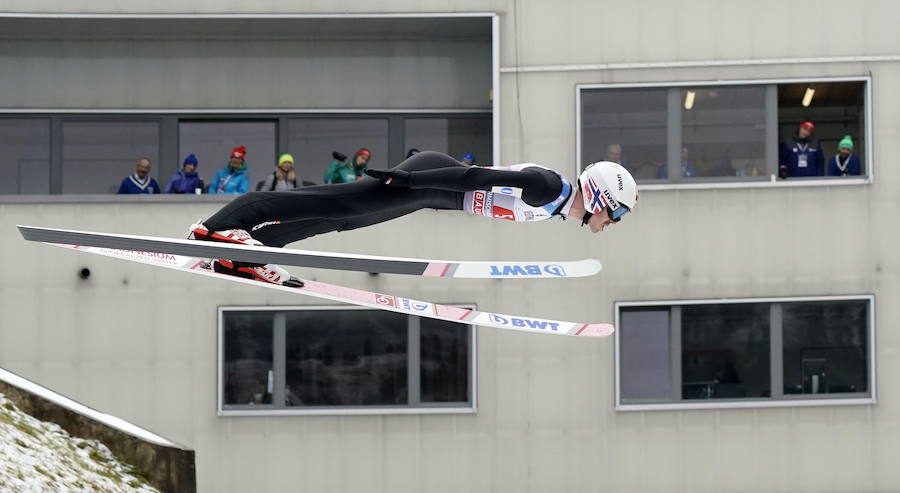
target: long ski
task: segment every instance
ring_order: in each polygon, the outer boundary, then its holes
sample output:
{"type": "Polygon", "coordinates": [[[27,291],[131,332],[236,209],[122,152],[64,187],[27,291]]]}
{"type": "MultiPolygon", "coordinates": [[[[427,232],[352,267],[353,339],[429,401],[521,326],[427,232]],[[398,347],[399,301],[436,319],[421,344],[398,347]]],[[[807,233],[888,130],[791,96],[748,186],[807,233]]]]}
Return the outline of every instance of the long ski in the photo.
{"type": "Polygon", "coordinates": [[[466,278],[558,278],[581,277],[597,274],[602,267],[597,259],[553,262],[528,261],[518,262],[504,262],[433,260],[337,253],[240,245],[214,242],[57,229],[19,225],[18,229],[26,240],[49,243],[75,245],[167,254],[203,258],[221,258],[244,262],[266,264],[270,263],[295,266],[376,273],[402,274],[433,277],[466,278]]]}
{"type": "Polygon", "coordinates": [[[289,287],[217,273],[210,269],[208,259],[174,254],[50,243],[52,245],[89,253],[192,273],[250,285],[367,307],[453,322],[535,333],[574,336],[603,337],[614,333],[614,326],[610,324],[577,323],[487,312],[445,305],[303,279],[303,287],[289,287]]]}

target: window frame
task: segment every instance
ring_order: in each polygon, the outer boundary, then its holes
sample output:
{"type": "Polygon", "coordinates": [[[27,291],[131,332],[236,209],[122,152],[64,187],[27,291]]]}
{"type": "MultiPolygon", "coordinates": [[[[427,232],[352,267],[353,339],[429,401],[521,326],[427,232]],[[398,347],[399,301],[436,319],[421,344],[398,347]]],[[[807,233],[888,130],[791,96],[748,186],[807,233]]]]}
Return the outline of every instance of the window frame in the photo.
{"type": "Polygon", "coordinates": [[[165,181],[181,168],[179,127],[181,123],[224,123],[275,122],[276,154],[271,157],[273,163],[280,152],[292,152],[289,148],[288,128],[290,120],[317,119],[383,119],[388,121],[388,162],[399,162],[405,158],[404,137],[404,121],[408,119],[431,118],[480,118],[492,120],[492,152],[497,155],[499,148],[497,133],[497,112],[484,109],[378,109],[278,110],[274,109],[196,110],[187,109],[173,110],[6,110],[0,111],[0,119],[48,119],[50,126],[49,194],[0,194],[0,203],[91,203],[146,202],[221,202],[231,200],[231,196],[185,194],[181,195],[162,194],[140,195],[96,194],[62,194],[63,178],[63,140],[62,129],[63,123],[80,123],[150,122],[159,124],[158,162],[152,163],[161,187],[165,187],[165,181]]]}
{"type": "MultiPolygon", "coordinates": [[[[224,400],[224,367],[225,363],[224,314],[230,311],[265,311],[278,312],[301,311],[374,310],[370,307],[339,305],[292,305],[284,306],[262,305],[222,305],[217,308],[216,379],[216,411],[218,417],[251,416],[261,417],[280,416],[307,416],[322,415],[337,416],[358,415],[477,414],[477,339],[474,325],[469,324],[467,333],[469,338],[468,370],[468,382],[470,402],[465,405],[452,405],[446,406],[439,403],[426,403],[408,404],[401,406],[316,406],[312,408],[295,407],[291,408],[276,408],[266,404],[258,405],[225,405],[224,400]]],[[[407,333],[411,335],[415,331],[419,331],[419,322],[422,317],[408,315],[407,333]]],[[[409,363],[413,358],[407,358],[409,372],[407,378],[410,383],[420,381],[419,367],[415,372],[409,363]]],[[[410,338],[408,348],[408,355],[420,348],[420,339],[414,341],[410,338]]],[[[279,357],[273,350],[273,366],[277,365],[279,357]]],[[[475,308],[470,304],[454,304],[462,308],[475,308]]],[[[409,388],[409,395],[419,395],[419,390],[413,391],[409,388]]],[[[413,359],[418,362],[419,354],[413,359]]],[[[285,356],[281,356],[282,363],[285,356]]]]}
{"type": "MultiPolygon", "coordinates": [[[[866,174],[857,178],[841,177],[820,177],[797,180],[779,180],[776,175],[770,175],[768,180],[740,180],[724,181],[722,177],[699,178],[688,183],[682,182],[657,183],[640,185],[641,191],[654,190],[680,190],[713,189],[837,186],[869,185],[874,182],[875,170],[873,150],[872,75],[860,76],[795,78],[712,80],[630,83],[592,83],[576,84],[575,91],[576,138],[575,161],[576,176],[581,174],[583,132],[582,125],[582,94],[584,90],[605,89],[634,89],[638,88],[657,89],[679,89],[690,87],[763,86],[783,84],[848,82],[865,82],[864,99],[865,151],[866,174]]],[[[766,128],[765,132],[777,132],[778,119],[776,113],[775,130],[766,128]]]]}
{"type": "MultiPolygon", "coordinates": [[[[617,328],[621,326],[621,308],[658,306],[664,307],[750,303],[781,303],[859,301],[863,300],[868,302],[867,367],[869,386],[868,392],[844,398],[830,397],[806,396],[802,394],[791,394],[777,398],[727,400],[719,399],[637,404],[623,403],[621,399],[622,374],[621,369],[621,348],[622,340],[619,331],[614,334],[615,411],[640,411],[753,408],[861,405],[871,405],[877,403],[876,347],[875,343],[876,337],[875,327],[876,307],[874,293],[854,295],[776,297],[703,299],[693,300],[623,301],[614,302],[615,323],[617,328]]],[[[783,368],[783,347],[780,330],[778,336],[770,339],[770,368],[783,368]],[[773,351],[776,343],[780,346],[777,351],[773,351]]],[[[670,355],[674,350],[670,346],[670,355]]]]}

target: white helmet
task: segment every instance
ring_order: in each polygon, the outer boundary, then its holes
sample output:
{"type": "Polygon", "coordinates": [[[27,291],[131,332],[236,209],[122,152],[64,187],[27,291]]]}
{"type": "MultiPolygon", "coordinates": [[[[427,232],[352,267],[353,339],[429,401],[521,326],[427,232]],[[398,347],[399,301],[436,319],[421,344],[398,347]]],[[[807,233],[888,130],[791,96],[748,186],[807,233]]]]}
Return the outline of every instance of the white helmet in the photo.
{"type": "Polygon", "coordinates": [[[618,222],[624,214],[630,211],[635,205],[638,198],[636,183],[631,174],[622,165],[609,161],[600,161],[592,164],[585,168],[579,177],[578,184],[582,192],[584,206],[586,213],[583,219],[583,224],[587,223],[592,214],[597,214],[606,209],[609,216],[612,220],[618,222]]]}

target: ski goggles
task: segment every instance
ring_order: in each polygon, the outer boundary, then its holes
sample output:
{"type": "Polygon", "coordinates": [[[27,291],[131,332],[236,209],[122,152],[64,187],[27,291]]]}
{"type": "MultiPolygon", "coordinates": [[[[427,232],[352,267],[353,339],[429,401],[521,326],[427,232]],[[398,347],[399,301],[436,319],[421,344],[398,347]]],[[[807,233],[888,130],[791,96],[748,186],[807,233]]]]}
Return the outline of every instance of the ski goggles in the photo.
{"type": "Polygon", "coordinates": [[[619,222],[624,215],[631,211],[627,206],[625,206],[620,204],[618,208],[614,210],[607,206],[608,215],[613,222],[619,222]]]}

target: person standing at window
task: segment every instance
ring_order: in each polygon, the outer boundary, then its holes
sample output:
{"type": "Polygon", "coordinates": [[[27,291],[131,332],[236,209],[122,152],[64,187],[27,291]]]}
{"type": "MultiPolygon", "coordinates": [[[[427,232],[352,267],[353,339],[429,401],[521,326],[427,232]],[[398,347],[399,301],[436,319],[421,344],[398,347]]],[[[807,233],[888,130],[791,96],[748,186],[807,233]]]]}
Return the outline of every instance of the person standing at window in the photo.
{"type": "Polygon", "coordinates": [[[792,136],[791,140],[782,144],[779,153],[779,178],[797,177],[823,176],[824,166],[824,155],[818,141],[811,136],[815,131],[815,125],[810,121],[804,121],[799,126],[796,134],[792,136]]]}
{"type": "Polygon", "coordinates": [[[226,166],[218,171],[210,184],[208,192],[211,194],[242,194],[247,192],[249,188],[248,166],[245,158],[247,152],[245,146],[238,146],[231,151],[229,162],[226,166]]]}
{"type": "Polygon", "coordinates": [[[123,179],[118,190],[117,194],[160,194],[160,188],[156,180],[149,175],[151,168],[150,160],[146,158],[142,158],[137,161],[135,173],[123,179]]]}
{"type": "Polygon", "coordinates": [[[198,161],[194,154],[189,154],[184,160],[182,169],[172,176],[165,189],[165,194],[190,194],[201,193],[204,187],[204,183],[197,173],[198,161]]]}
{"type": "Polygon", "coordinates": [[[836,176],[861,175],[861,167],[858,157],[853,153],[854,145],[850,135],[846,135],[838,144],[838,153],[829,160],[828,165],[828,176],[836,176]]]}

